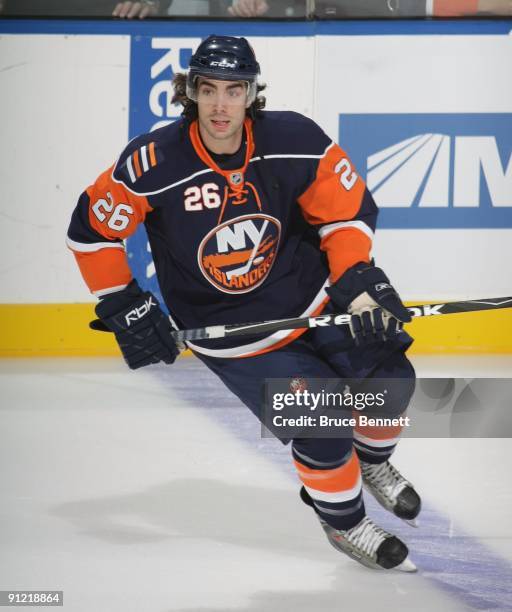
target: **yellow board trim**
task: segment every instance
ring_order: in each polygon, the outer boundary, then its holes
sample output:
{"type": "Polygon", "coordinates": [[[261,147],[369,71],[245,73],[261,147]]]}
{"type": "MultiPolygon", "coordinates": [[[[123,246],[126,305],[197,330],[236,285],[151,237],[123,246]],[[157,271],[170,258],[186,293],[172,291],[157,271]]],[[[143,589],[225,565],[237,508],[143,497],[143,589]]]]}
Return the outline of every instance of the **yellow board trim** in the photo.
{"type": "MultiPolygon", "coordinates": [[[[93,303],[81,304],[0,304],[0,357],[69,356],[110,356],[121,355],[112,334],[89,330],[88,323],[95,318],[93,303]]],[[[461,353],[465,354],[488,353],[512,353],[512,308],[503,310],[468,313],[418,319],[407,326],[407,330],[416,339],[410,352],[416,354],[432,354],[461,353]]]]}

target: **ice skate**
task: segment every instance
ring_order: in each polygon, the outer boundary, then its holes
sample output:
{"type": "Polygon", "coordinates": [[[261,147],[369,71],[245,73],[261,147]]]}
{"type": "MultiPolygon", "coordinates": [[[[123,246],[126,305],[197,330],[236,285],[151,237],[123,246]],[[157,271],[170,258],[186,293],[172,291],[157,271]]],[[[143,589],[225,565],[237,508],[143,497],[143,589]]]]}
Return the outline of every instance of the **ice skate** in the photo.
{"type": "MultiPolygon", "coordinates": [[[[365,517],[355,526],[347,530],[338,530],[331,526],[318,516],[320,522],[331,545],[339,551],[344,553],[368,568],[382,570],[395,570],[409,572],[414,572],[418,569],[408,557],[408,548],[401,540],[376,525],[369,517],[365,517]]],[[[300,492],[301,500],[316,511],[313,501],[303,486],[300,492]]]]}
{"type": "Polygon", "coordinates": [[[379,464],[372,464],[360,461],[360,464],[364,486],[376,499],[382,506],[412,526],[417,527],[418,523],[416,519],[421,509],[421,500],[411,483],[404,479],[398,470],[389,461],[379,464]]]}
{"type": "Polygon", "coordinates": [[[369,568],[374,569],[395,570],[409,572],[415,572],[417,568],[408,557],[408,548],[401,540],[376,525],[369,517],[365,517],[354,527],[348,530],[336,530],[320,518],[320,522],[332,546],[369,568]]]}

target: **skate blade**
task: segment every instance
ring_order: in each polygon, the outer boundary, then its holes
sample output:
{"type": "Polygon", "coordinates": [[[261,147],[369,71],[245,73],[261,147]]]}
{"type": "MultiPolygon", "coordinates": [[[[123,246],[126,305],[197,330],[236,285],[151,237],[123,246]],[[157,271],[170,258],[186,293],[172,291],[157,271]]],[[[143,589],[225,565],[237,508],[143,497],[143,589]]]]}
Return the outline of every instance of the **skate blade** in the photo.
{"type": "Polygon", "coordinates": [[[419,527],[419,521],[415,518],[413,519],[403,519],[404,521],[405,522],[412,527],[417,528],[419,527]]]}
{"type": "Polygon", "coordinates": [[[395,570],[412,573],[413,572],[417,572],[417,568],[415,564],[408,558],[406,558],[402,563],[397,566],[393,568],[395,570]]]}

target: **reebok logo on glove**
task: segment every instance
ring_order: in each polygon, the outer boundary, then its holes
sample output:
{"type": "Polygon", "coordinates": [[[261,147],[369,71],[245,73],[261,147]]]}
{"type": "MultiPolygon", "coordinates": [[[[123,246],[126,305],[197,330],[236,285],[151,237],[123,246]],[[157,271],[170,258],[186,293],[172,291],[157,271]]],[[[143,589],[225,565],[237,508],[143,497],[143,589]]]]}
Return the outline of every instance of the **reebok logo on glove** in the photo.
{"type": "Polygon", "coordinates": [[[143,317],[148,313],[152,306],[158,306],[154,300],[152,294],[145,302],[143,305],[130,311],[125,315],[125,321],[128,328],[132,323],[137,321],[143,317]]]}
{"type": "MultiPolygon", "coordinates": [[[[131,369],[137,369],[152,364],[163,362],[171,365],[180,353],[171,334],[173,330],[168,317],[159,307],[157,299],[149,292],[142,292],[135,278],[122,290],[108,294],[100,300],[95,309],[97,315],[101,324],[113,332],[126,362],[131,369]]],[[[94,328],[99,328],[95,321],[94,328]]]]}

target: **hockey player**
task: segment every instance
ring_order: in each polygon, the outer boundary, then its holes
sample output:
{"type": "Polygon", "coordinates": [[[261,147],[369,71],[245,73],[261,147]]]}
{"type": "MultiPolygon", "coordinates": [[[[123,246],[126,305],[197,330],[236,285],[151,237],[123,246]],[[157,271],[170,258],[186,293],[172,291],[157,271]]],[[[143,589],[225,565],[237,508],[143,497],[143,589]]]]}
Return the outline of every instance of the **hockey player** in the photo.
{"type": "MultiPolygon", "coordinates": [[[[311,120],[295,112],[266,112],[257,80],[260,70],[253,51],[246,39],[213,35],[201,43],[192,57],[187,75],[175,75],[175,99],[184,105],[182,120],[132,140],[115,163],[83,192],[73,213],[67,240],[89,289],[101,299],[95,309],[102,327],[113,332],[130,369],[161,361],[171,365],[180,353],[170,335],[172,326],[151,293],[142,291],[130,272],[123,244],[141,222],[145,224],[162,294],[174,325],[183,328],[313,315],[333,309],[354,313],[352,330],[334,327],[299,330],[252,338],[250,342],[233,339],[188,343],[189,347],[258,418],[262,419],[262,388],[265,378],[350,378],[360,381],[360,390],[370,390],[377,379],[399,380],[400,384],[390,384],[387,405],[391,416],[404,414],[414,387],[414,370],[404,354],[412,340],[401,328],[411,318],[383,271],[371,263],[370,254],[377,213],[374,200],[345,152],[311,120]]],[[[352,437],[329,439],[294,437],[291,451],[302,484],[301,499],[315,510],[331,544],[370,568],[414,570],[405,544],[367,518],[362,497],[362,482],[382,505],[399,517],[412,522],[420,511],[420,500],[412,485],[388,462],[399,438],[400,428],[355,427],[352,437]]]]}

